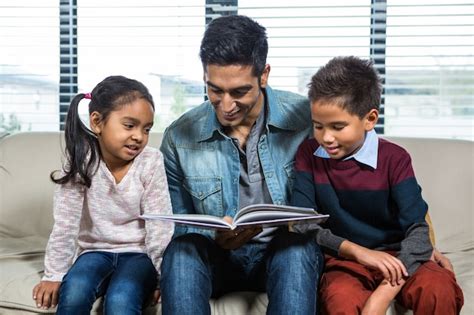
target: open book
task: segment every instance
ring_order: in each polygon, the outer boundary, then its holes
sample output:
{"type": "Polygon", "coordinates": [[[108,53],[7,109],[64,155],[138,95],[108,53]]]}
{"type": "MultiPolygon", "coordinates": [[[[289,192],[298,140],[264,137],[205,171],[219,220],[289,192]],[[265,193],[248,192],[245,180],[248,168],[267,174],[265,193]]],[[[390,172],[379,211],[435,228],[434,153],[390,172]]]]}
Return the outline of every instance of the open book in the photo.
{"type": "Polygon", "coordinates": [[[171,221],[177,224],[181,224],[195,226],[212,229],[228,229],[233,230],[237,228],[250,227],[257,226],[268,227],[287,224],[312,223],[322,223],[330,216],[317,213],[314,209],[281,205],[269,204],[256,204],[242,208],[235,216],[231,225],[219,217],[210,215],[196,214],[185,214],[163,215],[156,214],[142,215],[141,218],[147,220],[158,220],[171,221]]]}

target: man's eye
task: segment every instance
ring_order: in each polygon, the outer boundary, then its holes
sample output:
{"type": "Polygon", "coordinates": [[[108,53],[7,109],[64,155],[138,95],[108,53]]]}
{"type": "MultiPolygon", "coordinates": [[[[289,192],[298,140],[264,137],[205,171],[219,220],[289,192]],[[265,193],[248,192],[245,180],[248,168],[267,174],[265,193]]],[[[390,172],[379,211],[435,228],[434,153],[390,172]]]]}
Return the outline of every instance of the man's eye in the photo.
{"type": "Polygon", "coordinates": [[[132,124],[124,124],[124,127],[128,129],[130,129],[134,127],[132,124]]]}
{"type": "Polygon", "coordinates": [[[208,92],[209,91],[216,94],[221,94],[222,92],[221,90],[212,88],[208,88],[208,92]]]}
{"type": "Polygon", "coordinates": [[[332,127],[336,130],[340,130],[344,129],[345,126],[343,125],[336,125],[332,127]]]}
{"type": "Polygon", "coordinates": [[[316,125],[312,126],[315,128],[313,129],[321,130],[322,128],[322,126],[316,125]]]}
{"type": "Polygon", "coordinates": [[[236,90],[238,91],[234,91],[231,93],[232,97],[235,97],[236,98],[245,96],[248,92],[248,90],[236,90]]]}

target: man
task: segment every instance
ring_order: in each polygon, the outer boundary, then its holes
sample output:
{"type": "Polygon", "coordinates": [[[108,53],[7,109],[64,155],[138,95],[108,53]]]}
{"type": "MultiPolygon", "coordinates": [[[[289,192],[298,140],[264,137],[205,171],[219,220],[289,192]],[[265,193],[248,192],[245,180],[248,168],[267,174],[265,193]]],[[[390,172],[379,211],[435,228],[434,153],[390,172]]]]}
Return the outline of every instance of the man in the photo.
{"type": "MultiPolygon", "coordinates": [[[[311,132],[310,107],[306,98],[292,93],[273,90],[267,85],[271,66],[266,63],[268,48],[265,28],[246,16],[229,16],[216,19],[209,24],[201,44],[200,53],[209,100],[183,115],[166,130],[161,148],[164,156],[174,213],[198,213],[224,217],[230,222],[239,209],[251,204],[262,203],[286,204],[290,201],[291,184],[295,153],[298,146],[311,132]]],[[[311,233],[292,233],[287,228],[245,229],[236,231],[211,233],[191,227],[177,226],[175,237],[166,250],[163,261],[161,286],[163,314],[210,314],[209,299],[231,291],[266,291],[269,297],[268,314],[316,314],[317,285],[323,265],[322,254],[311,233]]]]}

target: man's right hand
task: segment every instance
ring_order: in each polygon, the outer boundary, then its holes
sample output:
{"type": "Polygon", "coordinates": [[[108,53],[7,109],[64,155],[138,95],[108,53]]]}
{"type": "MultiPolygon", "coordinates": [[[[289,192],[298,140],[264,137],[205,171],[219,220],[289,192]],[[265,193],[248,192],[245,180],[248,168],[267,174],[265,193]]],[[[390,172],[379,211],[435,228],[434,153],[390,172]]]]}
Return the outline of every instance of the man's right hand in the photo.
{"type": "Polygon", "coordinates": [[[47,309],[51,307],[55,307],[58,303],[59,289],[62,282],[48,281],[42,281],[34,287],[33,292],[33,298],[36,302],[37,308],[47,309]]]}
{"type": "MultiPolygon", "coordinates": [[[[219,230],[216,232],[216,236],[215,240],[218,245],[224,249],[229,250],[237,249],[246,243],[262,231],[262,227],[257,227],[253,228],[249,228],[232,230],[228,231],[229,230],[219,230]]],[[[223,219],[228,223],[232,223],[233,219],[226,215],[223,219]]]]}

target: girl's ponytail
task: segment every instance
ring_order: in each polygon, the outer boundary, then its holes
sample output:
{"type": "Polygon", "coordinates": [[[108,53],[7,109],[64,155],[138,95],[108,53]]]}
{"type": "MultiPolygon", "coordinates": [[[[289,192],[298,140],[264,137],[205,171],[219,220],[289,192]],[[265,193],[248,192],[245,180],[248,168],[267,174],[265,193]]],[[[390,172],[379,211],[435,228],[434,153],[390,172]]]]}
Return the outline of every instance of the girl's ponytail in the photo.
{"type": "Polygon", "coordinates": [[[58,184],[65,184],[71,181],[82,184],[89,188],[91,185],[92,169],[98,165],[100,152],[97,137],[82,123],[78,111],[79,102],[87,96],[81,93],[77,95],[73,98],[69,107],[65,124],[65,137],[67,162],[63,168],[64,176],[57,178],[54,177],[55,172],[50,173],[50,177],[52,181],[58,184]]]}

